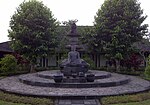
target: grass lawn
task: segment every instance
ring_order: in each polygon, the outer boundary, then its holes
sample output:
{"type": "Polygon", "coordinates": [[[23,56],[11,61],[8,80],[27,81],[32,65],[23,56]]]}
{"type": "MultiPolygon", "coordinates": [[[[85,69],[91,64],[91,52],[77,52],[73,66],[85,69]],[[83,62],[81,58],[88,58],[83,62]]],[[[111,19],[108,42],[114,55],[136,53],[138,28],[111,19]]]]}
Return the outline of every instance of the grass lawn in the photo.
{"type": "Polygon", "coordinates": [[[116,104],[110,104],[113,105],[150,105],[150,99],[148,100],[147,100],[139,102],[134,102],[128,103],[116,104]]]}
{"type": "Polygon", "coordinates": [[[50,98],[40,98],[32,97],[22,96],[11,94],[10,94],[0,91],[0,105],[54,105],[54,100],[50,98]]]}
{"type": "Polygon", "coordinates": [[[128,95],[116,96],[104,97],[100,100],[102,103],[102,105],[150,105],[150,91],[148,92],[140,93],[132,95],[128,95]]]}
{"type": "Polygon", "coordinates": [[[14,103],[2,101],[0,99],[0,105],[31,105],[29,104],[24,104],[14,103]]]}

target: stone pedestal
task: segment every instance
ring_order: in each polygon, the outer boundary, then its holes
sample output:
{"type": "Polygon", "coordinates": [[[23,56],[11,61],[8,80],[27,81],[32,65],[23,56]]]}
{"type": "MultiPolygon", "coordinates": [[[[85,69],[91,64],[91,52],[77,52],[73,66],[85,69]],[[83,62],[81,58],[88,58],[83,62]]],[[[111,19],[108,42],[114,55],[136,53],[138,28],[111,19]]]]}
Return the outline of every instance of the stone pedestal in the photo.
{"type": "Polygon", "coordinates": [[[77,75],[78,76],[80,72],[86,73],[88,70],[88,68],[83,66],[79,67],[81,66],[74,66],[76,67],[71,66],[67,66],[63,68],[62,72],[64,75],[65,76],[72,76],[77,75]]]}

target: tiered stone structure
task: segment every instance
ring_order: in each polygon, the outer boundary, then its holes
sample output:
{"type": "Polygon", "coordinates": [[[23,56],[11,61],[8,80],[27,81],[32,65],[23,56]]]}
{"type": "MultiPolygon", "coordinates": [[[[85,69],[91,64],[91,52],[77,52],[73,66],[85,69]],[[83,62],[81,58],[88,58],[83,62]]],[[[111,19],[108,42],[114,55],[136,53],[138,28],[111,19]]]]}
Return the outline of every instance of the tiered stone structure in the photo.
{"type": "Polygon", "coordinates": [[[71,25],[71,30],[67,36],[68,36],[69,42],[67,46],[66,44],[66,48],[70,50],[71,50],[71,47],[74,46],[75,46],[77,51],[80,49],[82,49],[82,47],[79,43],[79,38],[80,36],[77,32],[77,27],[74,21],[71,25]]]}
{"type": "MultiPolygon", "coordinates": [[[[68,58],[63,60],[60,65],[60,68],[63,70],[61,70],[64,75],[65,76],[70,77],[70,76],[74,77],[78,77],[82,75],[83,77],[83,79],[85,79],[84,75],[88,70],[89,64],[82,59],[81,60],[80,55],[78,51],[75,50],[83,48],[79,45],[79,44],[78,40],[79,36],[77,33],[76,27],[77,28],[75,23],[74,21],[71,25],[71,30],[68,36],[69,36],[69,43],[66,47],[69,49],[71,49],[71,50],[68,54],[68,58]]],[[[80,79],[79,80],[80,82],[80,79]]]]}
{"type": "MultiPolygon", "coordinates": [[[[87,69],[89,65],[83,60],[80,57],[79,52],[75,49],[79,47],[77,43],[78,38],[76,33],[76,26],[77,25],[73,24],[72,25],[70,33],[71,37],[70,42],[70,47],[68,47],[72,50],[68,53],[68,58],[64,60],[61,64],[62,71],[60,70],[52,70],[26,74],[15,76],[8,77],[1,79],[0,80],[0,90],[2,90],[6,92],[12,93],[29,96],[44,97],[65,98],[67,99],[72,98],[79,98],[77,99],[86,98],[94,98],[94,100],[97,96],[98,98],[106,96],[119,95],[130,94],[137,93],[145,91],[150,90],[150,81],[147,81],[134,76],[124,75],[102,71],[94,70],[89,70],[87,69]],[[77,41],[72,41],[72,40],[76,40],[77,41]],[[66,75],[68,76],[63,76],[66,75]]],[[[93,101],[92,105],[95,105],[93,101]]],[[[65,105],[64,103],[60,105],[65,105]]],[[[91,105],[91,102],[90,104],[87,105],[91,105]]]]}

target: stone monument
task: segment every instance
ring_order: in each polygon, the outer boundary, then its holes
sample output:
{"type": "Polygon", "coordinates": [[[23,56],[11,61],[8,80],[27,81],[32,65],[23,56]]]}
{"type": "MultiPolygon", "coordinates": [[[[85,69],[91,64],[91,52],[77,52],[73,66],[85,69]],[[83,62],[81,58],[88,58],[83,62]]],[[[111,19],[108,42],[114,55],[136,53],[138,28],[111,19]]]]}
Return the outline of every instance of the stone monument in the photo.
{"type": "Polygon", "coordinates": [[[76,22],[78,21],[72,21],[70,24],[70,31],[67,36],[68,36],[69,42],[68,40],[68,45],[66,45],[66,48],[70,50],[71,50],[71,47],[74,46],[75,46],[76,50],[82,49],[82,47],[80,43],[79,42],[79,38],[81,36],[77,33],[77,29],[76,22]]]}
{"type": "Polygon", "coordinates": [[[62,68],[62,72],[64,75],[65,76],[75,76],[73,75],[80,76],[78,75],[82,74],[84,75],[88,70],[89,64],[82,59],[81,60],[80,55],[78,51],[77,50],[78,48],[82,48],[81,47],[78,42],[78,39],[79,35],[77,34],[76,25],[74,21],[71,25],[71,30],[68,36],[69,36],[70,42],[69,40],[69,45],[65,46],[70,49],[72,50],[68,53],[68,58],[63,60],[60,65],[60,68],[62,68]]]}
{"type": "Polygon", "coordinates": [[[79,76],[81,72],[82,73],[86,73],[88,71],[89,65],[89,64],[82,59],[81,60],[79,52],[75,50],[77,48],[75,46],[71,46],[71,50],[68,54],[68,58],[63,60],[60,65],[60,68],[62,68],[62,72],[64,75],[65,76],[73,76],[74,75],[79,76]]]}

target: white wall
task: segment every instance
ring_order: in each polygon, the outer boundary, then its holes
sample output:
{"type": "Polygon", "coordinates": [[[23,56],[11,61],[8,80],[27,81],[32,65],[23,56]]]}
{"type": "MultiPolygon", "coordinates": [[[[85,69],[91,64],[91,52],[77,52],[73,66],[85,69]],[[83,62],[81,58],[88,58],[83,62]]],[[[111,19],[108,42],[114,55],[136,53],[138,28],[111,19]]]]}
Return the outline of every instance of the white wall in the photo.
{"type": "Polygon", "coordinates": [[[100,58],[100,66],[106,66],[106,63],[107,59],[103,56],[105,55],[101,55],[100,58]]]}

